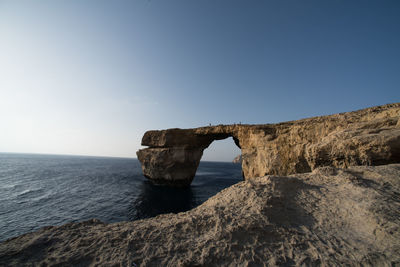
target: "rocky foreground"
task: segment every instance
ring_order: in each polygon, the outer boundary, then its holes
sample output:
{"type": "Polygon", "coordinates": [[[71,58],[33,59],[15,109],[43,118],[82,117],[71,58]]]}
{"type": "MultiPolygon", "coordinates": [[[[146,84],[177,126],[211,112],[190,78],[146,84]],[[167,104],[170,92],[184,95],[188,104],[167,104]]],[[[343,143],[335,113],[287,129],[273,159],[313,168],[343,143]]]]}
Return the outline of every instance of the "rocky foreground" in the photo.
{"type": "Polygon", "coordinates": [[[286,176],[268,176],[247,180],[224,190],[197,208],[183,213],[162,215],[149,219],[130,222],[107,224],[94,220],[55,227],[46,227],[36,232],[23,235],[0,243],[0,266],[62,265],[75,266],[251,266],[299,265],[308,266],[312,265],[333,266],[341,265],[362,266],[400,266],[400,163],[380,166],[352,167],[345,169],[330,167],[320,167],[309,173],[286,176]]]}

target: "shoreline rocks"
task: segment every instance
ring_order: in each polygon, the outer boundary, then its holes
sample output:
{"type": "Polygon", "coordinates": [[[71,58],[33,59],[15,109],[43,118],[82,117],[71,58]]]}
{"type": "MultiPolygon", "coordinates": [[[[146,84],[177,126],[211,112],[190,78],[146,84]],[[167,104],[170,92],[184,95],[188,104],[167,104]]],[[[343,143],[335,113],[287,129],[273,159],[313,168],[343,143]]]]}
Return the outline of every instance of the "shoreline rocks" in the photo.
{"type": "Polygon", "coordinates": [[[242,155],[241,154],[237,156],[233,159],[233,161],[232,162],[236,164],[242,164],[242,155]]]}

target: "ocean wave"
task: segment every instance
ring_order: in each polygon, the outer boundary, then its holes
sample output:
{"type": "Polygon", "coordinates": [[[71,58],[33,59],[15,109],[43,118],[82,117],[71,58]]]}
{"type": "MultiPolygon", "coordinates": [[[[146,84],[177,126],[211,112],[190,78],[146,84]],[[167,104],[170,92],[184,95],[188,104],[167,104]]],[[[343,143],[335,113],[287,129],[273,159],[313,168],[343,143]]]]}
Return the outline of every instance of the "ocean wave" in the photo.
{"type": "Polygon", "coordinates": [[[30,196],[30,198],[32,194],[36,194],[42,192],[43,192],[44,189],[42,188],[29,188],[31,189],[27,189],[20,192],[16,192],[12,195],[15,197],[25,197],[30,196]]]}

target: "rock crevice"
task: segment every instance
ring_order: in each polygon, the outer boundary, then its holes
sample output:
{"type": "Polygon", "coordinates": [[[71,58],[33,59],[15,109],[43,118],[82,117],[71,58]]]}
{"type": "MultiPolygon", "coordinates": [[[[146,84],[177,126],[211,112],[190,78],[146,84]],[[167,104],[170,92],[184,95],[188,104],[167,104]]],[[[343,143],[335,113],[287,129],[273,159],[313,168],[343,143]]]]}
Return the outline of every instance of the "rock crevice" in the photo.
{"type": "Polygon", "coordinates": [[[221,125],[188,129],[173,129],[145,132],[141,144],[149,147],[136,152],[145,176],[156,183],[177,186],[187,186],[192,182],[204,150],[214,141],[232,137],[236,145],[240,146],[242,153],[242,167],[244,178],[248,179],[268,175],[285,175],[308,172],[322,166],[332,166],[343,168],[354,165],[380,165],[400,162],[400,103],[394,103],[350,112],[286,122],[275,124],[251,125],[221,125]]]}

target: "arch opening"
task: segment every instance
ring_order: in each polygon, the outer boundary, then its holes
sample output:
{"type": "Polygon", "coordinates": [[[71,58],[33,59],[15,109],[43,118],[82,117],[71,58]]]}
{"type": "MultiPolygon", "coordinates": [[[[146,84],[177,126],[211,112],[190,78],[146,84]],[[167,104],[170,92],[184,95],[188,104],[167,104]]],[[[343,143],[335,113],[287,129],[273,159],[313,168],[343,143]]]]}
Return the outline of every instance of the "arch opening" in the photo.
{"type": "Polygon", "coordinates": [[[222,139],[216,139],[204,150],[191,185],[195,187],[200,186],[204,189],[202,190],[207,190],[211,196],[219,192],[223,189],[243,180],[243,176],[241,163],[233,163],[234,158],[241,154],[241,149],[236,144],[231,136],[229,136],[222,139]]]}
{"type": "Polygon", "coordinates": [[[231,136],[229,136],[222,139],[216,139],[203,151],[203,155],[200,161],[206,161],[227,162],[232,162],[236,156],[241,155],[241,149],[237,140],[237,139],[231,136]]]}

